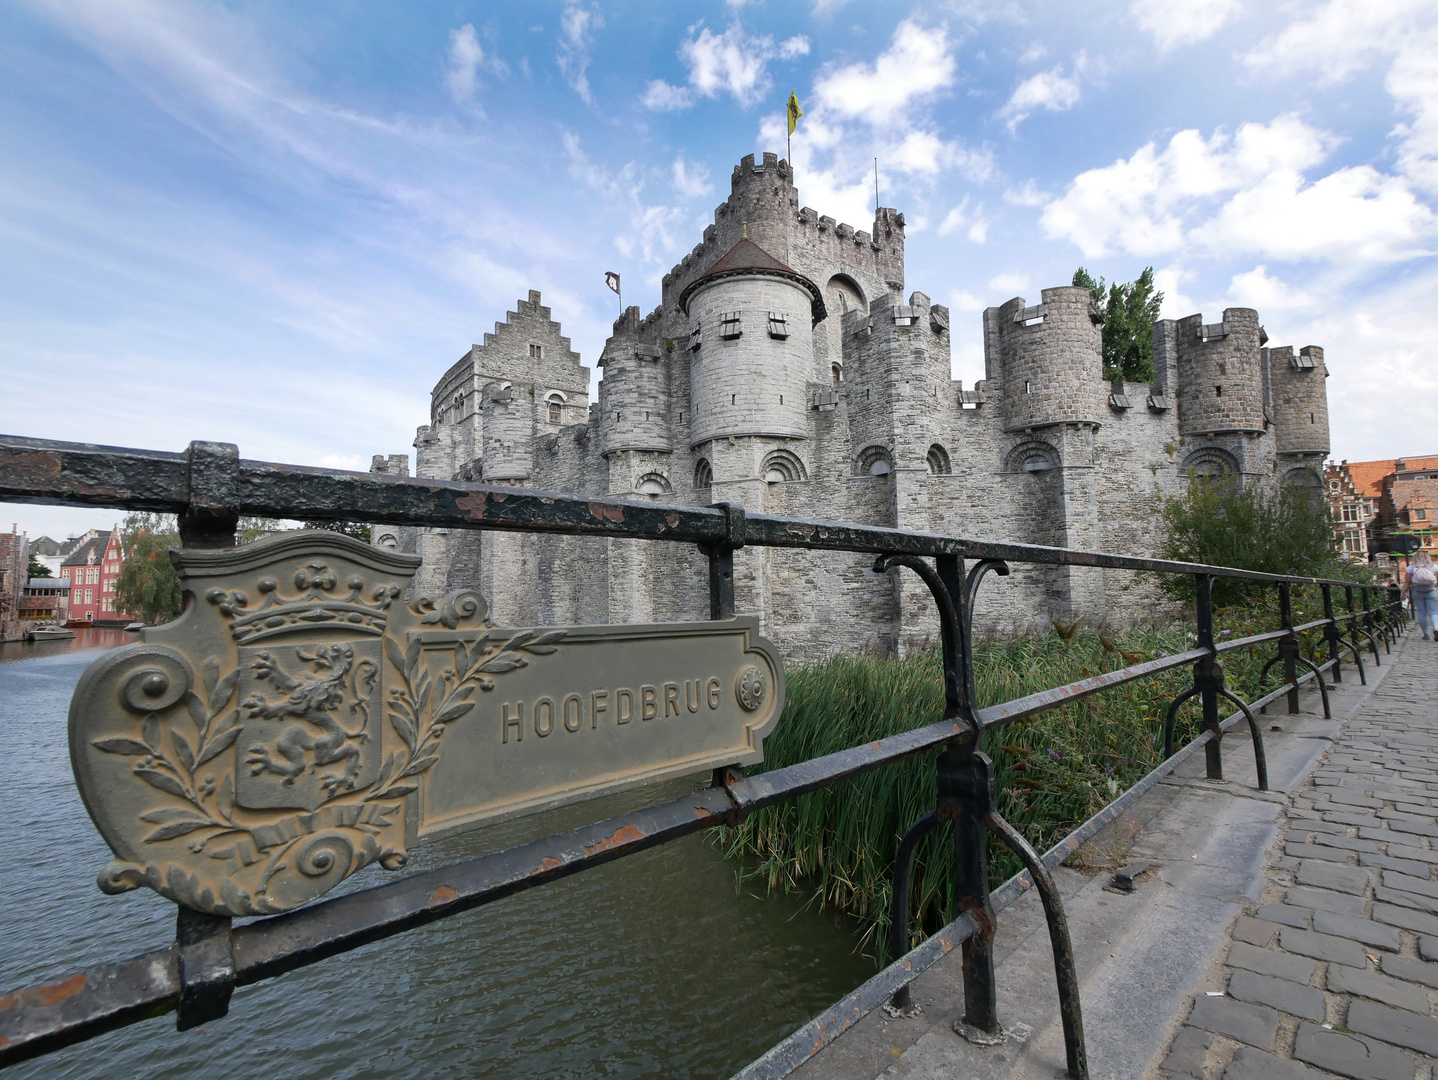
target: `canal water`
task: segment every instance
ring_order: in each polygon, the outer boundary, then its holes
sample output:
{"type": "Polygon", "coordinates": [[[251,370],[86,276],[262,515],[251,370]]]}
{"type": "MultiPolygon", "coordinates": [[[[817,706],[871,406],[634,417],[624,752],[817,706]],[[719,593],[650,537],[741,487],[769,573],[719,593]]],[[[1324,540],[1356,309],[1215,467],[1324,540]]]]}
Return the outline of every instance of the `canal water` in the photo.
{"type": "MultiPolygon", "coordinates": [[[[708,1078],[728,1075],[872,974],[872,963],[856,953],[852,924],[783,896],[758,897],[736,889],[735,871],[702,836],[693,836],[236,992],[228,1018],[183,1034],[175,1032],[173,1015],[147,1021],[8,1070],[6,1077],[55,1080],[125,1076],[169,1080],[211,1074],[234,1080],[521,1077],[708,1078]]],[[[71,776],[65,734],[69,697],[80,674],[102,649],[135,640],[121,631],[82,630],[74,641],[0,647],[0,993],[167,944],[173,937],[174,907],[146,890],[107,898],[94,885],[95,874],[111,856],[82,807],[71,776]]],[[[442,841],[413,852],[412,869],[425,870],[681,793],[672,784],[442,841]]],[[[363,888],[388,876],[370,867],[346,884],[363,888]]]]}

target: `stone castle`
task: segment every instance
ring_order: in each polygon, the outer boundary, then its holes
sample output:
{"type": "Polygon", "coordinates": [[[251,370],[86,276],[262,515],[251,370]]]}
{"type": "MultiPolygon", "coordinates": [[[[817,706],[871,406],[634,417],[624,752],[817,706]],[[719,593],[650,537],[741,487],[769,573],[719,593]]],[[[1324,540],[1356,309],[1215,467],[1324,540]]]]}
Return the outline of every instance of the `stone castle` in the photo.
{"type": "MultiPolygon", "coordinates": [[[[1138,555],[1158,554],[1158,497],[1177,492],[1190,474],[1230,474],[1244,483],[1295,483],[1319,490],[1329,444],[1323,349],[1270,348],[1256,310],[1230,307],[1215,324],[1198,315],[1156,324],[1154,384],[1108,383],[1101,372],[1101,316],[1084,287],[1045,288],[1037,305],[1019,297],[983,312],[986,377],[969,389],[951,378],[949,310],[917,290],[904,298],[905,215],[880,207],[869,232],[801,207],[790,164],[766,153],[742,159],[702,241],[663,278],[662,303],[647,315],[630,306],[615,323],[601,356],[597,402],[590,402],[589,372],[535,291],[443,375],[433,390],[431,417],[415,438],[416,475],[689,505],[734,502],[746,511],[1138,555]]],[[[388,526],[374,529],[374,544],[421,553],[420,591],[479,586],[502,625],[644,622],[707,618],[706,560],[691,544],[388,526]]],[[[747,547],[736,553],[736,606],[761,616],[766,630],[789,658],[814,658],[859,646],[898,652],[937,634],[931,600],[913,574],[873,574],[871,556],[747,547]]],[[[1072,619],[1125,621],[1153,609],[1154,584],[1124,571],[1015,565],[1011,577],[984,586],[976,621],[995,630],[1072,619]]],[[[407,473],[407,455],[375,456],[375,472],[407,473]]]]}

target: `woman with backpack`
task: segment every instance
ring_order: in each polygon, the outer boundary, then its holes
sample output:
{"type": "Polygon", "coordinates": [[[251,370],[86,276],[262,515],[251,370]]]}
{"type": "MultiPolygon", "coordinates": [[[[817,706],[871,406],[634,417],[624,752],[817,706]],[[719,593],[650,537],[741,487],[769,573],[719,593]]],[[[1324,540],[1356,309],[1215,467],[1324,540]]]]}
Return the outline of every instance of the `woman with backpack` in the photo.
{"type": "Polygon", "coordinates": [[[1405,573],[1405,580],[1414,615],[1425,640],[1430,639],[1430,632],[1434,640],[1438,640],[1438,573],[1428,552],[1418,551],[1413,554],[1405,573]]]}

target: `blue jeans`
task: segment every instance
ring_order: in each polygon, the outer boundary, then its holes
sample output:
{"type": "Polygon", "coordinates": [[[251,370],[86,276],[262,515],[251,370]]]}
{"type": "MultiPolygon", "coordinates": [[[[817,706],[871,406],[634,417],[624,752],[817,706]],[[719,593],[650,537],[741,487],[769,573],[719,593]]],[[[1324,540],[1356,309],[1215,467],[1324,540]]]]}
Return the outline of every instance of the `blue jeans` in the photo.
{"type": "Polygon", "coordinates": [[[1415,617],[1421,631],[1426,634],[1433,633],[1438,633],[1438,589],[1424,590],[1415,589],[1411,590],[1411,595],[1415,617]]]}

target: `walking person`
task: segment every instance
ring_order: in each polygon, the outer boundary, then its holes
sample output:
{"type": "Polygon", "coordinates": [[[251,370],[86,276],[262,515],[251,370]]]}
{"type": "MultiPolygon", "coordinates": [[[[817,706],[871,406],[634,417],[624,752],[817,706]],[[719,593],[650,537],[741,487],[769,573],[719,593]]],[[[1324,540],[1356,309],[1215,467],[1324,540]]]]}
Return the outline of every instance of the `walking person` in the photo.
{"type": "Polygon", "coordinates": [[[1423,551],[1413,553],[1405,573],[1405,584],[1416,620],[1424,639],[1438,640],[1438,572],[1429,554],[1423,551]]]}

